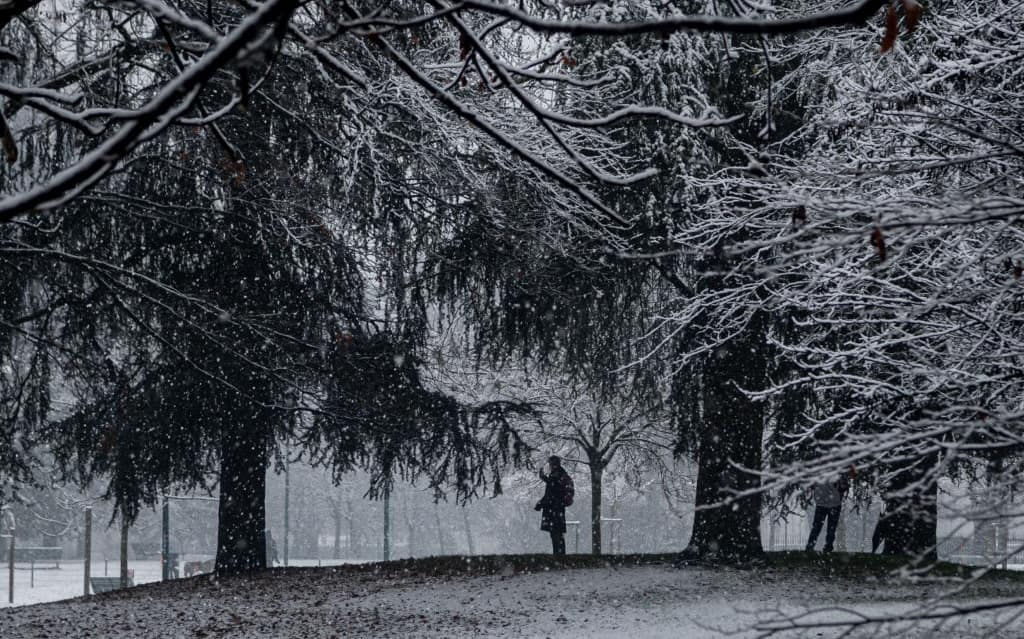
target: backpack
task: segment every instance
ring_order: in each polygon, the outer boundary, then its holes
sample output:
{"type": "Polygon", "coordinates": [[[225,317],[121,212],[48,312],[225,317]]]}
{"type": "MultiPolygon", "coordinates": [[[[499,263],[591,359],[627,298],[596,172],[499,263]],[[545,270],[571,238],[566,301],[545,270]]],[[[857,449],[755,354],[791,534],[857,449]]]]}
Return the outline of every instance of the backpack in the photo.
{"type": "Polygon", "coordinates": [[[559,481],[565,507],[568,507],[572,505],[574,500],[574,484],[572,479],[564,470],[559,481]]]}

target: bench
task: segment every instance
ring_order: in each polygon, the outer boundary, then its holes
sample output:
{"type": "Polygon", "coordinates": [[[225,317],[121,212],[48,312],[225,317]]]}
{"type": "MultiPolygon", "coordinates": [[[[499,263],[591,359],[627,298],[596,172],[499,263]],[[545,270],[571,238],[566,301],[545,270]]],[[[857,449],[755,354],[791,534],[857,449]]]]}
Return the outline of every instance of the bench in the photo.
{"type": "MultiPolygon", "coordinates": [[[[92,590],[94,594],[100,594],[116,590],[121,589],[121,578],[119,577],[90,577],[90,582],[92,590]]],[[[129,588],[134,586],[133,578],[129,576],[127,584],[129,588]]]]}
{"type": "Polygon", "coordinates": [[[197,574],[211,573],[215,566],[215,559],[208,559],[210,560],[198,561],[186,561],[184,564],[184,573],[186,577],[191,577],[197,574]]]}

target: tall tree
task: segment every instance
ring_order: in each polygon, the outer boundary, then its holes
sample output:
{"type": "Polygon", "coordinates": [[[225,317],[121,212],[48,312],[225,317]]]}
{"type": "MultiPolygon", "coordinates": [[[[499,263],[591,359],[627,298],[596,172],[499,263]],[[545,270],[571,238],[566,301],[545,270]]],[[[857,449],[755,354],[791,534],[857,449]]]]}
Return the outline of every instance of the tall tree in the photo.
{"type": "Polygon", "coordinates": [[[938,483],[943,476],[986,480],[995,460],[1006,456],[996,484],[1013,481],[1019,452],[1008,432],[1016,413],[1020,286],[1016,264],[1020,233],[1018,128],[1020,95],[1005,88],[1020,80],[1021,68],[1007,61],[1020,51],[1019,37],[1003,26],[1019,19],[1020,8],[1012,4],[929,3],[926,14],[918,2],[895,3],[880,28],[800,41],[781,57],[778,90],[808,104],[803,124],[770,157],[774,177],[767,204],[791,226],[774,245],[784,247],[787,267],[774,272],[775,279],[791,278],[780,294],[801,300],[800,335],[781,344],[793,376],[778,382],[773,394],[800,384],[815,391],[816,405],[776,441],[777,485],[801,481],[818,472],[843,472],[852,465],[877,485],[901,531],[888,550],[928,559],[935,557],[938,483]],[[801,461],[786,457],[800,450],[807,454],[801,461]],[[814,62],[792,66],[794,57],[814,62]]]}

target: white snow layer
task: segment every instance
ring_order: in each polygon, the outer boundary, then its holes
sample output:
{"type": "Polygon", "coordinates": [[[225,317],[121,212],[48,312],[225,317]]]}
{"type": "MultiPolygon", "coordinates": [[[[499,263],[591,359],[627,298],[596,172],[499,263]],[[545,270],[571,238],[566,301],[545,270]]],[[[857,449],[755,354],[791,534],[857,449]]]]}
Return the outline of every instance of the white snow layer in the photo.
{"type": "MultiPolygon", "coordinates": [[[[444,577],[310,569],[276,570],[247,578],[215,580],[208,576],[132,589],[123,593],[0,610],[0,637],[262,637],[374,637],[623,638],[675,639],[720,637],[723,630],[741,638],[760,636],[750,626],[771,616],[827,606],[844,608],[818,614],[816,620],[848,619],[852,612],[870,615],[909,612],[920,602],[950,588],[951,583],[912,583],[829,577],[792,571],[655,566],[565,570],[515,575],[444,577]]],[[[1024,628],[1009,611],[965,619],[937,628],[921,625],[863,629],[851,636],[974,637],[1009,622],[1001,636],[1024,636],[1024,628]]],[[[1018,582],[992,582],[955,601],[960,606],[1016,595],[1021,589],[1018,582]]],[[[837,637],[843,629],[824,629],[777,636],[837,637]]]]}

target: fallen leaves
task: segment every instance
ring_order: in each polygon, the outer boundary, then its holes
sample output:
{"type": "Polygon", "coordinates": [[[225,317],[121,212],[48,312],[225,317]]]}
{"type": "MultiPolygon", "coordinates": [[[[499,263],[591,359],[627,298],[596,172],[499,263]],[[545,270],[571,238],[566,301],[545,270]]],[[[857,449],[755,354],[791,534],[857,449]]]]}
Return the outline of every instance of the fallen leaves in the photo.
{"type": "Polygon", "coordinates": [[[886,8],[885,23],[885,30],[883,36],[880,50],[882,54],[887,53],[894,45],[897,39],[899,30],[897,13],[895,5],[890,3],[886,8]]]}
{"type": "Polygon", "coordinates": [[[882,231],[879,227],[875,227],[871,235],[871,243],[876,249],[880,261],[884,262],[887,257],[887,250],[885,240],[882,231]]]}
{"type": "MultiPolygon", "coordinates": [[[[896,0],[894,0],[887,5],[885,15],[885,27],[879,53],[884,54],[893,48],[899,36],[899,16],[896,0]]],[[[900,0],[899,5],[902,9],[904,25],[908,34],[913,33],[919,24],[923,13],[923,7],[918,0],[900,0]]]]}
{"type": "Polygon", "coordinates": [[[905,22],[908,33],[913,33],[917,26],[923,13],[923,6],[916,0],[903,0],[902,4],[904,9],[905,22]]]}
{"type": "Polygon", "coordinates": [[[807,221],[807,214],[805,206],[801,205],[792,210],[792,224],[795,226],[799,226],[803,224],[807,221]]]}

